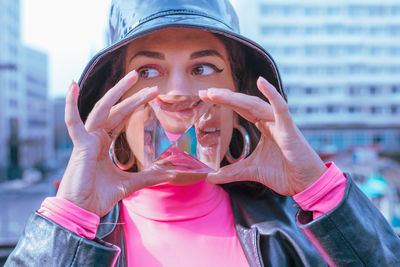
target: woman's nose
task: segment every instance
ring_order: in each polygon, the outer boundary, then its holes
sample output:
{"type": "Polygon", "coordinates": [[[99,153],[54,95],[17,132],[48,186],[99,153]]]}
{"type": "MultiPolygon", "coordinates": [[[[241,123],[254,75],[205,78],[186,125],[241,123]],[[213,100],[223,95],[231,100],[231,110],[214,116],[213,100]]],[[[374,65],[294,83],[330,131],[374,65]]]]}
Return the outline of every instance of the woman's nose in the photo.
{"type": "Polygon", "coordinates": [[[161,88],[161,94],[176,95],[197,95],[197,89],[196,89],[194,84],[188,79],[184,72],[180,71],[172,71],[169,75],[164,88],[161,88]]]}

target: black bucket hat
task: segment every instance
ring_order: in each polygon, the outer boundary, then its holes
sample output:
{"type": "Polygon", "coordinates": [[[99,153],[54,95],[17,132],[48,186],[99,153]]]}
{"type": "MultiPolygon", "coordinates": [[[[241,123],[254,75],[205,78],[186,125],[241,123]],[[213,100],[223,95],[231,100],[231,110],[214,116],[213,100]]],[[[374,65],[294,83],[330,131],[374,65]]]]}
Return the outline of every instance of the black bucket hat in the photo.
{"type": "Polygon", "coordinates": [[[245,55],[246,61],[246,68],[250,68],[257,77],[261,75],[274,85],[281,95],[286,99],[277,66],[271,56],[259,45],[239,34],[239,25],[237,16],[229,0],[112,0],[109,21],[109,30],[111,45],[94,56],[87,65],[78,83],[81,89],[78,104],[81,118],[84,122],[96,102],[124,75],[124,68],[122,52],[127,44],[138,38],[166,28],[188,28],[202,30],[221,35],[238,43],[245,55]]]}

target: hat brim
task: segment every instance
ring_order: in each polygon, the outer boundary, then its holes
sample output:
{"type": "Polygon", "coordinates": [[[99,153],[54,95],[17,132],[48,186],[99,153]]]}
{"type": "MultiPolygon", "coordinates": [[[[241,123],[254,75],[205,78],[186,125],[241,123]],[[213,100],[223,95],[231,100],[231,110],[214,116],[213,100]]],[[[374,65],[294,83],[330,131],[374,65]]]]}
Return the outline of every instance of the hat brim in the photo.
{"type": "Polygon", "coordinates": [[[195,15],[190,15],[180,16],[176,15],[168,15],[149,20],[144,23],[137,25],[120,41],[104,49],[95,55],[86,66],[79,80],[78,84],[81,89],[78,104],[79,111],[82,121],[86,121],[88,115],[97,101],[124,75],[123,62],[121,58],[121,51],[131,42],[136,39],[167,28],[186,28],[202,30],[222,35],[239,43],[243,49],[250,67],[255,73],[255,77],[262,76],[266,78],[278,91],[286,100],[286,95],[284,91],[278,69],[276,64],[268,52],[264,50],[261,46],[241,35],[234,32],[225,24],[210,17],[195,15]]]}

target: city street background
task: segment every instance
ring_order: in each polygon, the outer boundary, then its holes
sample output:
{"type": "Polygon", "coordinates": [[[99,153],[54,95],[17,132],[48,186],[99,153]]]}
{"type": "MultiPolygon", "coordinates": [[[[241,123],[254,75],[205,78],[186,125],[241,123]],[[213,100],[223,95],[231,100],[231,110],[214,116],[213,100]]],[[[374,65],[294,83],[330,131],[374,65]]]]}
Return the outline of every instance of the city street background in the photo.
{"type": "MultiPolygon", "coordinates": [[[[283,0],[233,0],[240,19],[241,32],[261,44],[277,63],[287,95],[291,114],[305,136],[324,161],[333,161],[344,171],[350,174],[363,191],[381,211],[397,232],[400,233],[400,5],[399,0],[389,0],[379,3],[374,0],[301,1],[283,0]]],[[[38,209],[44,198],[55,194],[56,187],[63,174],[72,146],[64,122],[64,96],[71,80],[77,80],[89,59],[108,44],[107,19],[110,0],[66,1],[37,0],[0,0],[0,200],[2,212],[0,219],[0,263],[17,241],[29,216],[38,209]]]]}

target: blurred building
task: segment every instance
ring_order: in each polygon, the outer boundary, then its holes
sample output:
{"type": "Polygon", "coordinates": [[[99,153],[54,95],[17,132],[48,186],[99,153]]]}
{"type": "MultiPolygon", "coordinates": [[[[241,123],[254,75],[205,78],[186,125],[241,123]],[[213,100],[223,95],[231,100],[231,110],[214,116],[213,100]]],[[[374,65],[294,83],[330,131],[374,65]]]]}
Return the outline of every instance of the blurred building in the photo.
{"type": "Polygon", "coordinates": [[[48,96],[48,58],[46,54],[28,47],[23,47],[22,52],[23,56],[22,61],[22,69],[24,77],[24,106],[25,113],[23,116],[24,125],[20,141],[20,163],[22,167],[30,167],[49,159],[53,156],[53,139],[52,108],[48,96]]]}
{"type": "Polygon", "coordinates": [[[21,118],[23,118],[24,106],[20,101],[24,94],[20,64],[21,55],[20,36],[20,1],[0,0],[0,107],[0,170],[1,180],[6,174],[6,170],[9,165],[18,165],[19,152],[18,143],[20,138],[21,118]]]}
{"type": "Polygon", "coordinates": [[[50,122],[51,111],[48,107],[47,93],[48,89],[48,64],[46,55],[33,49],[25,47],[21,44],[21,35],[20,0],[0,0],[0,124],[0,180],[4,180],[6,176],[14,178],[21,175],[18,171],[32,166],[51,155],[52,133],[50,122]]]}
{"type": "Polygon", "coordinates": [[[320,152],[345,150],[354,146],[360,146],[368,144],[379,144],[382,150],[389,152],[400,152],[400,2],[396,0],[379,1],[369,0],[306,1],[283,0],[255,0],[251,1],[233,0],[239,14],[242,33],[257,41],[273,56],[279,67],[285,88],[288,93],[290,110],[296,122],[313,147],[320,152]]]}
{"type": "Polygon", "coordinates": [[[67,150],[72,148],[72,142],[69,136],[67,128],[65,122],[65,97],[60,97],[62,98],[56,98],[52,100],[53,119],[53,123],[54,129],[53,127],[54,135],[54,146],[57,152],[64,150],[67,150]]]}

